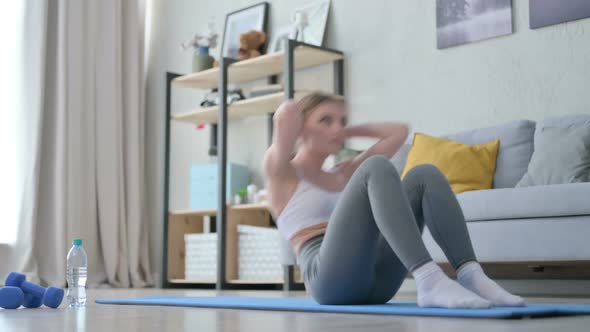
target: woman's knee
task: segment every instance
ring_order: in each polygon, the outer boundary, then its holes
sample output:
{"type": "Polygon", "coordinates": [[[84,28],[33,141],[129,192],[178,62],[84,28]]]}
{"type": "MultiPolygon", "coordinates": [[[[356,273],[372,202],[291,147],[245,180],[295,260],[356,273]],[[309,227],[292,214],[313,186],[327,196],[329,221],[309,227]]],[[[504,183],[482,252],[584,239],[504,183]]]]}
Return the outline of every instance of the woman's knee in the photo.
{"type": "Polygon", "coordinates": [[[408,178],[414,176],[418,176],[422,178],[438,178],[447,179],[445,175],[441,172],[439,168],[432,164],[419,164],[411,169],[406,173],[405,178],[408,178]]]}
{"type": "Polygon", "coordinates": [[[383,155],[373,155],[363,161],[359,167],[359,169],[364,169],[370,173],[381,172],[385,171],[386,172],[392,172],[398,175],[398,173],[392,162],[383,155]]]}

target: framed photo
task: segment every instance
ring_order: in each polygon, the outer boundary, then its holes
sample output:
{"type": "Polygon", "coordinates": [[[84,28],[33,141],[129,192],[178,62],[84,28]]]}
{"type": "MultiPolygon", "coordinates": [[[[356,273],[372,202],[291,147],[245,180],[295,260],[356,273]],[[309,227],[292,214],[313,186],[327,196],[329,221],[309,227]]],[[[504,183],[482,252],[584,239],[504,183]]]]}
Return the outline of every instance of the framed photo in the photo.
{"type": "Polygon", "coordinates": [[[295,40],[297,36],[297,31],[295,26],[291,25],[286,25],[288,26],[283,26],[277,29],[273,34],[271,41],[268,46],[267,53],[271,53],[278,52],[282,50],[284,45],[283,40],[286,38],[295,40]]]}
{"type": "Polygon", "coordinates": [[[294,19],[298,15],[303,15],[302,19],[304,24],[303,32],[302,36],[298,34],[297,39],[306,43],[318,46],[322,46],[330,7],[330,0],[320,0],[315,2],[307,4],[295,10],[294,19]]]}
{"type": "Polygon", "coordinates": [[[437,31],[437,47],[441,49],[449,47],[473,42],[494,37],[510,34],[513,32],[512,17],[512,0],[436,0],[436,7],[437,31]]]}
{"type": "MultiPolygon", "coordinates": [[[[268,2],[263,2],[258,4],[229,13],[226,17],[221,52],[221,57],[237,59],[238,58],[240,43],[240,34],[247,32],[251,30],[261,31],[266,33],[267,26],[268,2]]],[[[262,48],[264,50],[264,44],[262,48]]]]}
{"type": "Polygon", "coordinates": [[[552,0],[530,0],[529,5],[530,28],[533,29],[561,23],[576,20],[590,17],[590,1],[586,0],[562,0],[558,1],[552,0]]]}

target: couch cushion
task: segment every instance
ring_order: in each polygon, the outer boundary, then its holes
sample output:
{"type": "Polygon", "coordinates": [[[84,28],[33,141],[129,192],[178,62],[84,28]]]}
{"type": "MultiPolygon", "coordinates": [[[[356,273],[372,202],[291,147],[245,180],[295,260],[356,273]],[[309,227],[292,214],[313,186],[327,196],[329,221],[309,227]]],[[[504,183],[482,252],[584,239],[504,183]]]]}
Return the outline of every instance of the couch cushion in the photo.
{"type": "MultiPolygon", "coordinates": [[[[468,232],[478,261],[485,262],[525,262],[590,260],[590,243],[586,234],[590,234],[590,216],[570,216],[568,217],[540,218],[497,220],[467,223],[468,232]]],[[[448,260],[445,255],[432,237],[427,227],[424,227],[423,239],[426,248],[436,262],[447,262],[448,260]]]]}
{"type": "Polygon", "coordinates": [[[527,172],[515,187],[583,182],[590,182],[590,122],[586,123],[583,122],[561,127],[547,127],[535,134],[534,152],[527,172]]]}
{"type": "Polygon", "coordinates": [[[507,188],[483,190],[466,192],[456,195],[467,221],[495,220],[504,219],[546,217],[583,215],[590,215],[590,205],[588,201],[590,194],[590,183],[572,183],[566,184],[513,188],[507,188]]]}
{"type": "Polygon", "coordinates": [[[444,136],[450,139],[456,140],[460,142],[473,145],[487,142],[496,138],[500,139],[500,145],[498,154],[495,174],[492,188],[513,188],[526,172],[534,149],[533,142],[535,127],[535,122],[528,120],[516,120],[499,125],[469,130],[455,134],[444,136]]]}
{"type": "Polygon", "coordinates": [[[563,127],[571,125],[577,123],[590,123],[590,114],[576,114],[572,115],[560,116],[552,117],[548,117],[536,123],[536,128],[534,137],[536,141],[538,135],[544,128],[557,127],[563,127]]]}
{"type": "Polygon", "coordinates": [[[499,138],[486,143],[473,145],[465,144],[445,138],[435,137],[421,133],[415,133],[414,141],[403,172],[400,178],[404,179],[406,175],[413,168],[421,164],[431,164],[437,167],[446,177],[453,191],[457,193],[474,190],[490,189],[493,181],[499,144],[499,138]]]}

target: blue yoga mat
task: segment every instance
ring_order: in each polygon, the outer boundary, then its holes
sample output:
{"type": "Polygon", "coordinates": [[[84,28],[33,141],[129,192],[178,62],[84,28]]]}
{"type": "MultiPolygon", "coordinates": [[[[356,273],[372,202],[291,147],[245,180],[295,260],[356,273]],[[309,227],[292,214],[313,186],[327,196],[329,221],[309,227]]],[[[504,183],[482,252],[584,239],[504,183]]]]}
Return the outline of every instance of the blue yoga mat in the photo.
{"type": "Polygon", "coordinates": [[[386,304],[376,305],[321,305],[310,298],[281,298],[225,296],[207,297],[179,297],[166,296],[162,297],[148,297],[124,299],[97,299],[98,304],[151,305],[217,308],[271,310],[321,312],[372,314],[399,315],[461,317],[494,318],[534,317],[573,315],[590,315],[590,304],[529,304],[525,307],[495,307],[488,309],[462,309],[424,308],[418,307],[415,302],[396,301],[392,300],[386,304]]]}

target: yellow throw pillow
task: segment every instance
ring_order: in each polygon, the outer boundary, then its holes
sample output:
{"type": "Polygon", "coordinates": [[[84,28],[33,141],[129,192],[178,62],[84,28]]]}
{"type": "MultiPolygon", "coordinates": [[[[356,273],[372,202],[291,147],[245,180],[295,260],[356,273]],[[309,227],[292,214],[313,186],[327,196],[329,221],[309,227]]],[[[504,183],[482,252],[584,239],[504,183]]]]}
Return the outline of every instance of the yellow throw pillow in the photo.
{"type": "Polygon", "coordinates": [[[433,164],[446,176],[454,192],[459,193],[472,190],[491,189],[496,166],[496,160],[500,143],[499,138],[486,143],[475,145],[470,145],[444,138],[435,137],[420,133],[415,133],[413,143],[408,155],[407,161],[401,176],[402,180],[410,169],[420,164],[433,164]]]}

